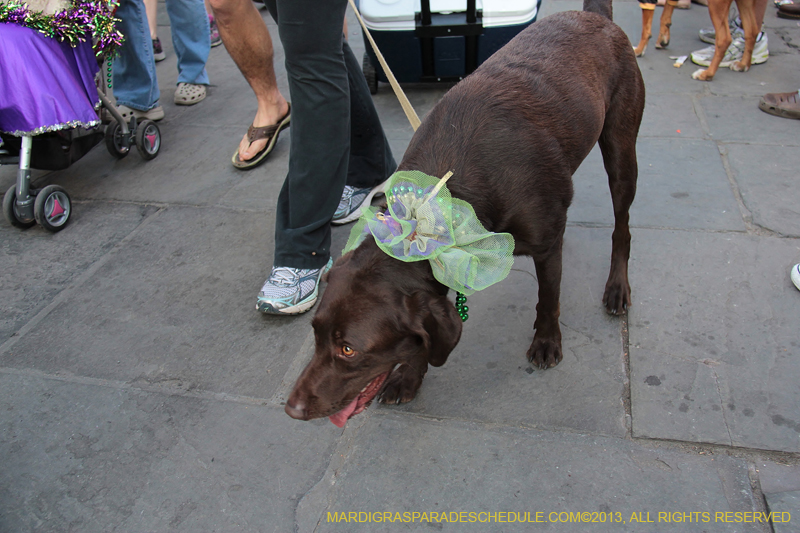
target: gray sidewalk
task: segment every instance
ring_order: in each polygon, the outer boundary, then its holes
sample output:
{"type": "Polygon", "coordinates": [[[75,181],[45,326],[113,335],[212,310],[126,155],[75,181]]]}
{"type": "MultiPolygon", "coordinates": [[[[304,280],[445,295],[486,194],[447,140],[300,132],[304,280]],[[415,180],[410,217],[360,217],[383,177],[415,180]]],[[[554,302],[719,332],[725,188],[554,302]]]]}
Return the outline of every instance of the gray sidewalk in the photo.
{"type": "MultiPolygon", "coordinates": [[[[800,260],[800,122],[769,116],[757,108],[760,95],[800,88],[800,24],[777,18],[770,2],[766,19],[771,59],[743,74],[721,69],[711,84],[691,80],[691,62],[676,70],[668,57],[704,47],[696,31],[711,24],[704,6],[676,12],[669,51],[649,50],[639,62],[647,87],[647,106],[638,145],[640,183],[631,214],[633,240],[630,267],[634,304],[626,318],[606,316],[600,302],[608,269],[613,213],[599,151],[594,151],[575,175],[576,192],[565,241],[561,315],[565,356],[556,369],[534,372],[524,357],[531,340],[537,289],[532,261],[519,258],[508,280],[470,298],[470,317],[461,342],[444,367],[431,369],[416,400],[399,407],[372,406],[340,430],[326,420],[299,423],[285,415],[281,403],[312,352],[311,313],[293,318],[263,316],[254,310],[255,296],[271,265],[275,202],[288,166],[289,129],[266,164],[250,172],[235,171],[229,160],[255,111],[255,98],[222,46],[212,50],[208,68],[212,84],[206,101],[186,109],[171,104],[177,72],[167,25],[159,28],[169,58],[158,65],[164,108],[162,154],[147,163],[135,153],[116,161],[101,145],[65,172],[36,172],[36,185],[58,183],[72,195],[76,210],[70,226],[59,234],[0,226],[0,532],[329,531],[800,532],[800,294],[789,280],[789,268],[800,260]],[[385,514],[409,521],[380,521],[385,514]]],[[[413,133],[388,85],[375,98],[398,161],[413,133]]],[[[641,26],[639,3],[626,0],[614,3],[615,19],[635,42],[641,26]]],[[[422,117],[445,92],[447,86],[410,85],[407,94],[422,117]]],[[[579,0],[544,0],[542,15],[581,7],[579,0]]],[[[350,16],[350,41],[359,56],[363,51],[360,29],[350,16]]],[[[276,37],[276,70],[287,97],[282,51],[276,37]]],[[[334,228],[334,250],[342,249],[351,228],[334,228]]],[[[14,168],[0,168],[0,191],[14,183],[14,168]]]]}

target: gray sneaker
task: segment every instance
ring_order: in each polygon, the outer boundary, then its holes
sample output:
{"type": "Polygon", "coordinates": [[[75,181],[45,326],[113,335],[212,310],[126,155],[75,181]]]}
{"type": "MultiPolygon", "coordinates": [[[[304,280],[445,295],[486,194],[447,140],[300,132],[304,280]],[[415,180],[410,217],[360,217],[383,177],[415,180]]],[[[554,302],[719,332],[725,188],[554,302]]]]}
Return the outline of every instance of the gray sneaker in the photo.
{"type": "MultiPolygon", "coordinates": [[[[743,34],[733,39],[732,43],[727,50],[719,66],[721,68],[728,68],[736,62],[741,61],[744,51],[745,44],[743,34]]],[[[763,63],[767,61],[769,56],[767,34],[763,32],[758,35],[753,51],[751,63],[754,65],[763,63]]],[[[711,46],[691,53],[691,59],[695,64],[706,67],[710,66],[715,50],[715,46],[711,46]]]]}
{"type": "Polygon", "coordinates": [[[364,210],[370,206],[373,197],[383,195],[388,181],[388,180],[373,188],[363,188],[359,189],[351,186],[345,186],[339,204],[331,222],[334,225],[342,225],[356,220],[360,217],[364,210]]]}
{"type": "MultiPolygon", "coordinates": [[[[739,17],[729,19],[729,28],[733,40],[740,36],[743,38],[744,34],[740,19],[739,17]]],[[[699,36],[700,40],[709,44],[715,44],[715,38],[716,36],[715,29],[713,26],[701,29],[699,32],[699,36]]]]}
{"type": "Polygon", "coordinates": [[[286,314],[291,315],[303,313],[311,309],[317,300],[319,286],[322,275],[330,269],[333,261],[329,259],[328,263],[320,269],[300,269],[289,267],[273,267],[270,275],[262,287],[257,298],[256,309],[267,314],[286,314]]]}

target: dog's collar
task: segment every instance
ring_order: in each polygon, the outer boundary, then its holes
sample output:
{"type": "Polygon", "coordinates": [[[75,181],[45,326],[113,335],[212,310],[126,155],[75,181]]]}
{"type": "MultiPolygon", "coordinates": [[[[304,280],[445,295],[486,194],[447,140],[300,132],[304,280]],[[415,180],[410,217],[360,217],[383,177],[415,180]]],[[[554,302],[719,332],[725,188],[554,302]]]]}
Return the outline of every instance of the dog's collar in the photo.
{"type": "MultiPolygon", "coordinates": [[[[399,171],[390,177],[386,196],[389,210],[382,212],[376,207],[371,207],[364,212],[352,230],[343,254],[356,248],[370,233],[381,249],[393,258],[406,262],[428,260],[437,281],[459,293],[468,295],[500,281],[508,275],[513,263],[514,238],[509,234],[488,232],[483,226],[469,203],[452,197],[445,184],[453,172],[441,179],[416,171],[399,171]]],[[[460,312],[464,321],[466,312],[460,312]]]]}

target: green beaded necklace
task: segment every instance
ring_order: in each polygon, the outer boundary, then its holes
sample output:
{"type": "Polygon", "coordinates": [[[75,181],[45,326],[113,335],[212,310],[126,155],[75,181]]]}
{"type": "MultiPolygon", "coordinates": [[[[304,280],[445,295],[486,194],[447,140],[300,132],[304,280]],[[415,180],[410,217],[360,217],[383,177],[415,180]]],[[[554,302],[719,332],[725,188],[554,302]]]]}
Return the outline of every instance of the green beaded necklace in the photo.
{"type": "Polygon", "coordinates": [[[456,301],[455,306],[457,311],[463,322],[465,322],[469,317],[468,313],[469,309],[466,303],[468,298],[463,294],[457,291],[456,296],[456,301]]]}

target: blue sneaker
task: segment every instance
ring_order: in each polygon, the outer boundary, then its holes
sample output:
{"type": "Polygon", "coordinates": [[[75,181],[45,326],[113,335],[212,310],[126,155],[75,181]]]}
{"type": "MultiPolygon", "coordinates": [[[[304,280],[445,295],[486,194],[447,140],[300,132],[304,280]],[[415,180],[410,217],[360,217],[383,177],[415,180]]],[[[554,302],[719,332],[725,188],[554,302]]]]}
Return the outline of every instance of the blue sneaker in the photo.
{"type": "Polygon", "coordinates": [[[323,274],[331,268],[333,260],[329,259],[328,263],[320,269],[300,269],[289,267],[273,267],[270,275],[262,287],[258,295],[256,309],[267,314],[286,314],[290,315],[303,313],[311,309],[317,300],[320,280],[323,274]]]}
{"type": "Polygon", "coordinates": [[[373,188],[364,188],[360,189],[350,186],[345,185],[339,204],[331,222],[334,225],[342,225],[356,220],[360,217],[364,210],[370,206],[373,197],[383,195],[388,181],[388,180],[373,188]]]}

